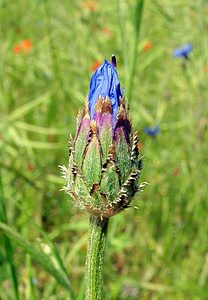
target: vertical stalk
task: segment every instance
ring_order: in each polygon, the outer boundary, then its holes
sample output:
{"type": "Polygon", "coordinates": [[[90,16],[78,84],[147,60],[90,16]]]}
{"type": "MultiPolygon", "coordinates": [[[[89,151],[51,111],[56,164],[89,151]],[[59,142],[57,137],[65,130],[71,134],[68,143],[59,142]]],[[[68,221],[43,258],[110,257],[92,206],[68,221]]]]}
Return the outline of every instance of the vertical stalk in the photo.
{"type": "Polygon", "coordinates": [[[89,226],[88,247],[86,261],[86,295],[85,300],[97,300],[102,299],[102,290],[103,272],[104,258],[105,248],[107,235],[108,225],[108,219],[102,220],[91,215],[90,220],[89,226]]]}
{"type": "MultiPolygon", "coordinates": [[[[61,74],[59,58],[58,57],[58,51],[56,45],[55,46],[53,35],[54,37],[54,29],[52,23],[52,17],[50,1],[46,0],[43,1],[44,5],[46,21],[46,27],[48,38],[48,45],[49,47],[52,65],[53,78],[55,90],[55,98],[53,94],[52,96],[52,100],[48,108],[48,121],[49,125],[54,120],[54,116],[56,116],[57,108],[56,104],[57,102],[57,96],[56,92],[59,91],[61,96],[63,96],[64,89],[64,85],[61,74]]],[[[59,108],[58,111],[60,111],[59,108]]]]}
{"type": "Polygon", "coordinates": [[[137,56],[137,50],[139,39],[140,30],[141,26],[141,21],[143,12],[143,8],[144,0],[136,0],[136,2],[134,12],[134,18],[133,20],[134,24],[133,42],[130,60],[130,66],[129,77],[128,79],[126,93],[127,99],[131,99],[132,89],[133,91],[133,82],[136,70],[137,56]]]}
{"type": "Polygon", "coordinates": [[[117,5],[118,21],[120,33],[121,43],[122,47],[121,48],[123,56],[124,65],[125,69],[125,74],[129,74],[129,66],[127,52],[128,54],[128,46],[126,42],[125,24],[124,19],[125,21],[125,16],[123,12],[122,13],[121,0],[117,0],[117,5]]]}
{"type": "MultiPolygon", "coordinates": [[[[15,300],[19,300],[18,283],[17,279],[16,270],[14,263],[13,254],[13,248],[9,238],[5,235],[3,233],[3,242],[5,250],[6,257],[10,274],[10,278],[12,285],[14,294],[14,298],[15,300]]],[[[7,223],[7,216],[6,211],[5,200],[3,190],[3,185],[1,175],[1,170],[0,172],[0,222],[7,223]]]]}

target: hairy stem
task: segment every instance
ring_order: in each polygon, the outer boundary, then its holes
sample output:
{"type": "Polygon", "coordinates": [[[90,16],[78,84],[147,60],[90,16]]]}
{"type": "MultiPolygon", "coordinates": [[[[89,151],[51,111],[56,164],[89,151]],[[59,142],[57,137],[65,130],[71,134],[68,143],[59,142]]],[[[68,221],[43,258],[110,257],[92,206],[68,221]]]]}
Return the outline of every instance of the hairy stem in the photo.
{"type": "Polygon", "coordinates": [[[105,248],[107,235],[108,225],[108,219],[101,220],[101,219],[91,216],[90,219],[89,229],[88,246],[86,261],[86,295],[85,300],[97,300],[102,299],[102,285],[104,257],[105,248]]]}

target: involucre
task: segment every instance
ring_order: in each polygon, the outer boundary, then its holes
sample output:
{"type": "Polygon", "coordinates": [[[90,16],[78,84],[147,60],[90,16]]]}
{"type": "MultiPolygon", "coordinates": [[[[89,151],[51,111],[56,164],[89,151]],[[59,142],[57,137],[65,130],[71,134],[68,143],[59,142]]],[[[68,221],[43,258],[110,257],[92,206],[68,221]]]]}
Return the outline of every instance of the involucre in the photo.
{"type": "Polygon", "coordinates": [[[139,158],[138,143],[138,134],[132,132],[132,126],[129,119],[129,110],[121,93],[120,86],[116,69],[116,60],[114,55],[111,63],[106,61],[96,70],[91,79],[90,84],[89,94],[83,110],[77,117],[77,128],[75,138],[70,140],[70,150],[68,167],[61,166],[63,176],[66,180],[66,185],[62,189],[74,199],[75,204],[89,213],[102,219],[110,217],[129,207],[134,195],[142,185],[139,185],[139,179],[141,168],[141,159],[139,158]]]}

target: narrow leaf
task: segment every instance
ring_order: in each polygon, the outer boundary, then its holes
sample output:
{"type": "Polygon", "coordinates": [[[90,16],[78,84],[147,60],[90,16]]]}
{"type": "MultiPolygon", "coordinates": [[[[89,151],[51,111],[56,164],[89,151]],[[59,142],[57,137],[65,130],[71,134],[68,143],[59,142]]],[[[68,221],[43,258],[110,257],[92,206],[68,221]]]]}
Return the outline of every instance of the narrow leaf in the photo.
{"type": "MultiPolygon", "coordinates": [[[[3,238],[4,246],[7,260],[9,268],[11,278],[11,282],[13,286],[15,300],[19,300],[18,283],[17,277],[16,274],[16,269],[14,264],[13,255],[13,248],[9,238],[4,233],[3,238]]],[[[7,222],[7,214],[5,205],[5,201],[3,193],[3,187],[1,179],[1,175],[0,177],[0,221],[7,222]]]]}
{"type": "Polygon", "coordinates": [[[49,99],[49,95],[47,94],[40,96],[39,98],[32,101],[25,103],[27,104],[22,105],[13,111],[9,116],[9,120],[12,121],[16,120],[23,117],[24,116],[37,106],[45,102],[46,103],[47,103],[49,99]]]}
{"type": "Polygon", "coordinates": [[[47,272],[55,278],[57,282],[61,285],[69,292],[70,298],[71,299],[75,299],[73,293],[69,279],[53,265],[53,263],[49,257],[41,251],[39,250],[32,244],[26,240],[18,233],[9,226],[1,222],[0,223],[0,227],[7,236],[12,238],[12,240],[16,242],[23,250],[30,254],[33,259],[47,272]]]}

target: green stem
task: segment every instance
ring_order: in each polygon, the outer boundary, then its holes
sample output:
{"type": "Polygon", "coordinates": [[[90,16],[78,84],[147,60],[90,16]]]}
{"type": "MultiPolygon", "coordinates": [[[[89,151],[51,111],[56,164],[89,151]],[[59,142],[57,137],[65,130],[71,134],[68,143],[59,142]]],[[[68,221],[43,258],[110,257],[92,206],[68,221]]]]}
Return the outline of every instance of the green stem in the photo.
{"type": "Polygon", "coordinates": [[[122,47],[121,47],[123,55],[123,58],[125,70],[126,77],[128,73],[129,74],[129,67],[127,52],[128,54],[128,45],[126,43],[125,23],[124,20],[125,20],[125,16],[123,12],[122,11],[121,4],[121,0],[117,0],[117,4],[118,20],[119,28],[120,32],[121,42],[122,47]]]}
{"type": "Polygon", "coordinates": [[[101,220],[101,219],[91,216],[90,219],[89,228],[88,247],[86,261],[86,295],[85,300],[97,300],[102,299],[102,283],[103,273],[104,255],[107,235],[108,225],[108,219],[101,220]]]}
{"type": "MultiPolygon", "coordinates": [[[[3,233],[3,240],[6,256],[9,269],[10,273],[10,277],[13,288],[14,294],[14,298],[15,300],[19,300],[18,284],[16,270],[14,263],[14,253],[12,245],[9,238],[5,235],[3,233]]],[[[0,172],[0,222],[7,223],[7,213],[6,208],[4,195],[3,190],[3,185],[1,175],[1,170],[0,172]]]]}
{"type": "Polygon", "coordinates": [[[137,0],[135,5],[134,12],[134,29],[132,50],[131,55],[130,66],[129,77],[127,85],[126,94],[127,99],[131,100],[131,96],[133,87],[133,81],[135,76],[137,59],[137,49],[139,40],[139,36],[141,27],[141,21],[143,12],[143,8],[144,0],[137,0]]]}

